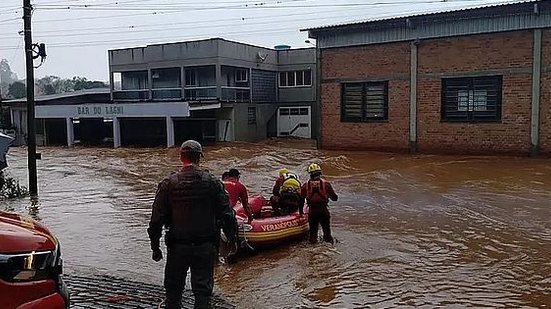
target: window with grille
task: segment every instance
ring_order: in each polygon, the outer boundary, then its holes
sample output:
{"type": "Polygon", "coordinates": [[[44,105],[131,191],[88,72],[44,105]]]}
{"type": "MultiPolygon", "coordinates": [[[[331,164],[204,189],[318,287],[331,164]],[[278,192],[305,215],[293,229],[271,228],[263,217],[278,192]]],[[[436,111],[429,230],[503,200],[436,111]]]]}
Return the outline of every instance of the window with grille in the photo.
{"type": "Polygon", "coordinates": [[[253,125],[257,123],[256,111],[256,107],[255,106],[251,106],[249,107],[248,108],[248,123],[249,125],[253,125]]]}
{"type": "Polygon", "coordinates": [[[484,77],[449,78],[442,80],[442,120],[453,122],[492,122],[501,120],[502,92],[502,76],[486,76],[484,77]]]}
{"type": "Polygon", "coordinates": [[[342,84],[342,96],[341,113],[342,111],[341,121],[346,122],[365,122],[381,120],[388,120],[388,82],[384,82],[347,83],[342,84]]]}

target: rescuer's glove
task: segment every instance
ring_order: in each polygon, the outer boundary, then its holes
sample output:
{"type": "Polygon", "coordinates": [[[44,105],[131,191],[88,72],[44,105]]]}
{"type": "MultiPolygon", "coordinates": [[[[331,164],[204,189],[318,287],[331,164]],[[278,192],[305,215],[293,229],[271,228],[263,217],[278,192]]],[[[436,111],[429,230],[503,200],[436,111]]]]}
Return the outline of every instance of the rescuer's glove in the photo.
{"type": "Polygon", "coordinates": [[[156,262],[158,262],[163,259],[163,254],[161,250],[159,249],[154,249],[152,255],[152,259],[156,262]]]}

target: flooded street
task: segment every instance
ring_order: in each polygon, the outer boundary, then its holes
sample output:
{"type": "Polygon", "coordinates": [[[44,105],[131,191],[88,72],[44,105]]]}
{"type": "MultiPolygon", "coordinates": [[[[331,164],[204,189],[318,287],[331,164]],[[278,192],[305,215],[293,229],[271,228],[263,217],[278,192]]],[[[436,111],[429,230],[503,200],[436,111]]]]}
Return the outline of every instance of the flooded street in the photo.
{"type": "MultiPolygon", "coordinates": [[[[307,178],[306,167],[313,160],[320,160],[327,179],[331,181],[340,198],[330,206],[334,236],[339,240],[334,247],[323,244],[311,245],[305,242],[278,248],[249,257],[235,265],[222,265],[217,268],[216,291],[241,308],[332,308],[469,306],[478,307],[551,307],[551,161],[545,159],[411,155],[399,155],[379,153],[318,151],[309,143],[277,140],[258,144],[236,143],[207,147],[204,166],[219,176],[230,167],[239,168],[251,194],[268,195],[280,167],[286,166],[300,174],[302,181],[307,178]]],[[[39,204],[30,208],[28,199],[1,202],[0,208],[33,215],[51,228],[61,241],[67,271],[100,273],[158,284],[162,282],[164,263],[152,262],[146,230],[157,182],[180,166],[177,149],[119,149],[77,148],[41,148],[42,160],[38,161],[40,194],[39,204]]],[[[26,148],[11,148],[8,156],[9,172],[26,184],[26,148]]]]}

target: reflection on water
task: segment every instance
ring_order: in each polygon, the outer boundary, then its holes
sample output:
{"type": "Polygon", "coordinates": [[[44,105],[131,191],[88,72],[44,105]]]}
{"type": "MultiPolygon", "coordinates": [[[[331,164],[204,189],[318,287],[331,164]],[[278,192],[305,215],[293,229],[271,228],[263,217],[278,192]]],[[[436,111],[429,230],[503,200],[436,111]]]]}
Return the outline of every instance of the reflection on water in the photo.
{"type": "MultiPolygon", "coordinates": [[[[288,166],[306,180],[305,168],[312,161],[320,161],[328,179],[332,181],[341,199],[331,205],[333,231],[338,241],[336,245],[298,243],[257,254],[235,265],[221,265],[217,271],[217,289],[241,308],[291,307],[362,308],[368,307],[443,306],[452,305],[482,307],[546,306],[551,302],[551,161],[525,158],[505,158],[395,155],[379,153],[317,151],[308,143],[278,140],[259,144],[234,143],[207,148],[205,166],[218,175],[230,166],[242,170],[242,180],[253,194],[268,194],[279,167],[288,166]]],[[[146,228],[157,183],[166,175],[179,167],[177,150],[149,149],[42,148],[43,159],[39,163],[40,200],[32,207],[27,200],[3,202],[1,207],[32,215],[46,223],[61,239],[68,271],[94,271],[161,284],[163,265],[151,262],[146,228]]],[[[12,148],[8,157],[11,174],[26,182],[26,149],[12,148]]]]}

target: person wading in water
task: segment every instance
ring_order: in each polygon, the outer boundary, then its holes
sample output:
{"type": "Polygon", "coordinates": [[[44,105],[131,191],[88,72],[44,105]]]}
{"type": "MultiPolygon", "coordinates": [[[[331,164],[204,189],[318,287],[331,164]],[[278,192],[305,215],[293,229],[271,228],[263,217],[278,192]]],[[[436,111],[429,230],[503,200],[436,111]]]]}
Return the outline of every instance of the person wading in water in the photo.
{"type": "Polygon", "coordinates": [[[331,234],[330,221],[330,215],[328,207],[329,200],[337,201],[338,197],[329,182],[321,178],[322,172],[321,167],[315,163],[311,163],[307,169],[307,171],[310,175],[310,180],[303,185],[301,189],[301,195],[308,202],[309,210],[309,214],[310,242],[313,243],[317,242],[318,234],[318,226],[321,225],[323,232],[323,240],[332,244],[334,241],[331,234]]]}

